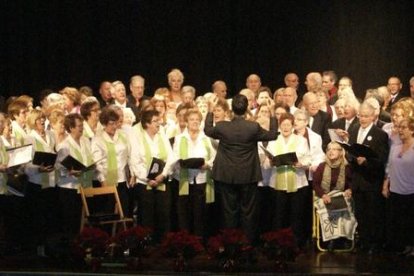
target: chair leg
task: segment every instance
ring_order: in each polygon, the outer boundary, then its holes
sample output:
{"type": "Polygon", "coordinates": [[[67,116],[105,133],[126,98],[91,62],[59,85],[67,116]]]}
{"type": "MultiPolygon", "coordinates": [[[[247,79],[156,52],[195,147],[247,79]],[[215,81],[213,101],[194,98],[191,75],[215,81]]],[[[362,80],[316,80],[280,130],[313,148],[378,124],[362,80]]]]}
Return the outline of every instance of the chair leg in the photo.
{"type": "Polygon", "coordinates": [[[116,235],[117,223],[113,223],[112,230],[112,236],[114,237],[116,235]]]}

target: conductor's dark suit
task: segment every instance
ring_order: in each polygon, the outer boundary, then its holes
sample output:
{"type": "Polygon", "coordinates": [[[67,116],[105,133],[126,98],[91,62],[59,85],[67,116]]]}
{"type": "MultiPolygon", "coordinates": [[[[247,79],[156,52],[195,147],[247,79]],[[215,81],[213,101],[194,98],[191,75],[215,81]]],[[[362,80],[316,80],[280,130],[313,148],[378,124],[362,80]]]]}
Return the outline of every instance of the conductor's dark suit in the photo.
{"type": "MultiPolygon", "coordinates": [[[[385,165],[387,161],[389,150],[387,134],[375,125],[373,125],[367,134],[362,144],[369,146],[378,156],[374,158],[368,158],[362,165],[358,165],[354,157],[350,157],[350,163],[352,167],[353,173],[352,189],[355,202],[355,210],[361,242],[368,247],[379,246],[383,237],[384,211],[384,205],[383,198],[381,194],[382,187],[385,171],[385,165]]],[[[361,125],[357,124],[349,129],[349,144],[357,143],[358,132],[361,125]]]]}
{"type": "Polygon", "coordinates": [[[212,177],[216,181],[223,210],[223,227],[228,228],[233,228],[241,226],[252,242],[256,239],[257,221],[257,182],[263,179],[262,177],[258,153],[257,142],[273,140],[277,138],[277,125],[275,117],[270,118],[270,129],[267,131],[259,126],[257,122],[246,121],[242,116],[237,116],[231,121],[222,121],[213,126],[213,114],[208,112],[205,122],[205,132],[208,137],[220,140],[212,171],[212,177]]]}

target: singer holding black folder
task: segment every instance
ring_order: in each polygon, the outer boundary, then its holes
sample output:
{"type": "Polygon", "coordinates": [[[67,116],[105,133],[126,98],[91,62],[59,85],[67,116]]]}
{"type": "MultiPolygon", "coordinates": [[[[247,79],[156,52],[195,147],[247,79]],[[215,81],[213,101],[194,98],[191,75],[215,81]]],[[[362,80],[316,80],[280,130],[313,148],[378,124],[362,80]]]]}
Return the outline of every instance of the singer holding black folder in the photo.
{"type": "Polygon", "coordinates": [[[158,111],[152,110],[146,110],[141,115],[141,127],[134,128],[133,136],[131,137],[132,153],[134,160],[139,160],[136,162],[132,162],[130,168],[136,179],[134,188],[138,198],[138,223],[150,227],[154,228],[154,239],[158,243],[165,233],[170,231],[171,223],[170,217],[171,215],[171,187],[167,184],[168,177],[171,173],[172,167],[176,160],[173,153],[170,142],[164,132],[160,131],[161,121],[158,111]]]}
{"type": "Polygon", "coordinates": [[[376,156],[369,157],[353,156],[348,156],[353,172],[353,181],[352,185],[355,204],[355,214],[358,221],[358,232],[360,236],[360,243],[361,249],[366,250],[370,253],[375,253],[381,248],[383,241],[385,202],[381,195],[382,187],[385,171],[385,165],[387,161],[389,150],[387,134],[374,124],[375,118],[375,109],[370,105],[365,102],[361,104],[359,112],[359,123],[349,129],[349,144],[359,143],[367,146],[375,152],[376,156]]]}
{"type": "Polygon", "coordinates": [[[68,238],[72,238],[78,233],[80,228],[81,208],[81,199],[78,192],[79,186],[90,187],[92,186],[92,173],[90,172],[83,173],[69,168],[65,168],[61,163],[69,154],[80,162],[86,165],[93,163],[91,147],[89,139],[83,136],[83,118],[78,114],[74,113],[66,116],[64,122],[65,129],[69,134],[57,147],[58,154],[56,167],[58,171],[58,196],[61,208],[62,216],[62,229],[64,233],[68,238]]]}
{"type": "Polygon", "coordinates": [[[270,184],[275,190],[275,208],[273,216],[273,229],[277,230],[291,225],[299,246],[304,246],[307,237],[305,224],[306,220],[306,188],[308,185],[306,171],[311,164],[311,157],[307,141],[304,137],[293,133],[294,128],[294,116],[289,113],[281,115],[280,122],[280,134],[276,141],[270,141],[267,148],[272,155],[276,156],[294,152],[298,160],[291,160],[291,162],[286,162],[282,164],[274,164],[268,159],[266,166],[273,168],[270,184]]]}
{"type": "MultiPolygon", "coordinates": [[[[129,184],[130,180],[126,172],[127,166],[131,164],[131,148],[130,141],[125,132],[120,129],[122,125],[122,110],[119,112],[115,106],[108,106],[103,108],[99,116],[99,120],[103,127],[103,131],[98,133],[92,138],[91,143],[93,158],[96,163],[96,168],[97,178],[102,186],[116,186],[125,217],[131,217],[128,211],[129,203],[129,184]]],[[[102,206],[99,206],[101,212],[113,212],[114,201],[113,197],[109,197],[105,202],[102,202],[102,206]]]]}
{"type": "MultiPolygon", "coordinates": [[[[37,248],[37,254],[44,257],[45,251],[44,244],[46,239],[46,235],[51,233],[58,215],[56,211],[57,200],[55,169],[54,164],[40,164],[36,165],[31,162],[24,166],[25,172],[29,179],[26,190],[25,199],[27,204],[28,220],[28,224],[32,230],[30,234],[32,246],[37,248]]],[[[29,114],[27,118],[27,125],[31,130],[26,138],[24,144],[33,144],[33,153],[38,152],[43,152],[54,153],[55,145],[54,137],[49,131],[45,130],[45,117],[42,111],[34,109],[29,114]]]]}
{"type": "Polygon", "coordinates": [[[214,203],[214,186],[210,172],[216,153],[212,146],[211,141],[200,128],[202,120],[202,113],[196,109],[189,109],[186,113],[185,117],[187,124],[186,130],[181,134],[175,137],[174,150],[175,157],[182,162],[177,162],[176,170],[174,172],[174,181],[178,182],[178,195],[177,205],[178,229],[185,229],[201,237],[206,237],[207,203],[214,203]]]}

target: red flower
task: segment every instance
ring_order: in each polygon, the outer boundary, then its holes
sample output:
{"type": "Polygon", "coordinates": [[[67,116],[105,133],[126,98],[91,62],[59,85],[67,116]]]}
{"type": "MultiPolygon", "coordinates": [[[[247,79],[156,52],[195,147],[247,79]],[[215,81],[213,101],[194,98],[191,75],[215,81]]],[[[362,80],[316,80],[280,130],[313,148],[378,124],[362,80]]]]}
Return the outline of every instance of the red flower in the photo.
{"type": "Polygon", "coordinates": [[[222,229],[218,235],[210,238],[207,245],[208,252],[211,256],[230,255],[232,256],[239,255],[244,252],[251,250],[252,248],[249,244],[248,239],[244,232],[240,229],[222,229]]]}
{"type": "Polygon", "coordinates": [[[292,259],[294,259],[298,252],[298,250],[293,232],[291,228],[284,228],[286,229],[281,229],[277,231],[268,232],[262,235],[261,237],[264,242],[264,249],[268,255],[269,258],[277,258],[282,257],[292,259]]]}
{"type": "Polygon", "coordinates": [[[182,230],[178,232],[170,232],[166,234],[162,242],[161,247],[165,256],[176,257],[181,254],[186,258],[191,258],[203,250],[203,247],[201,243],[201,237],[189,234],[189,232],[185,230],[182,230]]]}

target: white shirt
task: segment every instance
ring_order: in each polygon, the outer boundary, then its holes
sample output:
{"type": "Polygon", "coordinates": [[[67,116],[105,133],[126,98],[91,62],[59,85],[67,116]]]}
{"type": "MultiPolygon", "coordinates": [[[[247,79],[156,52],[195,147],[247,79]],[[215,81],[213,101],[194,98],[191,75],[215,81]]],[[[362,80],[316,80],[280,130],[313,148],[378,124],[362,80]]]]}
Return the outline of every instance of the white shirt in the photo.
{"type": "MultiPolygon", "coordinates": [[[[180,159],[180,151],[181,139],[187,139],[188,151],[188,158],[204,158],[207,165],[212,168],[213,164],[216,154],[216,152],[212,146],[210,139],[201,131],[198,135],[195,141],[192,140],[187,130],[185,130],[181,135],[176,136],[174,145],[173,149],[176,160],[180,159]],[[210,157],[207,161],[208,153],[205,141],[207,141],[207,145],[210,153],[210,157]]],[[[194,179],[197,184],[206,183],[207,179],[207,170],[193,169],[188,169],[188,178],[189,184],[194,184],[194,179]]],[[[177,180],[180,180],[180,167],[178,162],[175,167],[174,173],[173,177],[177,180]]]]}
{"type": "Polygon", "coordinates": [[[118,183],[127,181],[126,174],[126,167],[131,161],[131,148],[129,140],[125,133],[117,129],[113,138],[112,138],[104,131],[98,135],[97,135],[91,140],[93,158],[96,163],[97,177],[98,181],[105,182],[107,176],[108,166],[108,152],[107,148],[106,143],[114,144],[116,153],[117,167],[118,183]]]}
{"type": "MultiPolygon", "coordinates": [[[[26,138],[25,144],[32,144],[34,150],[32,151],[34,156],[36,149],[36,142],[40,143],[43,147],[42,151],[51,153],[55,153],[55,144],[54,135],[49,131],[45,131],[46,142],[36,131],[32,130],[26,138]]],[[[30,162],[24,166],[25,173],[28,177],[30,182],[35,184],[42,185],[42,179],[43,173],[39,173],[39,166],[34,164],[30,162]]],[[[42,188],[55,187],[56,185],[56,174],[55,170],[48,173],[48,183],[46,186],[42,186],[42,188]]]]}
{"type": "Polygon", "coordinates": [[[172,173],[172,168],[176,161],[176,159],[169,141],[166,136],[165,133],[160,130],[152,139],[145,130],[140,130],[136,128],[130,140],[131,144],[132,154],[130,168],[131,172],[136,178],[136,183],[138,183],[146,185],[148,182],[147,177],[149,168],[146,162],[145,153],[145,148],[143,140],[145,139],[148,144],[152,157],[160,158],[159,139],[161,139],[167,153],[167,157],[166,164],[163,170],[162,174],[165,178],[172,173]]]}
{"type": "Polygon", "coordinates": [[[16,144],[15,146],[21,146],[23,145],[21,141],[18,141],[18,139],[16,139],[18,137],[17,133],[19,133],[22,137],[23,141],[27,139],[28,134],[26,132],[17,122],[13,120],[11,123],[12,129],[12,134],[14,138],[15,138],[16,144]]]}
{"type": "Polygon", "coordinates": [[[368,133],[373,125],[373,123],[371,123],[371,124],[364,129],[365,128],[360,127],[358,131],[357,142],[357,143],[362,144],[364,141],[368,133]]]}
{"type": "MultiPolygon", "coordinates": [[[[280,154],[289,153],[289,148],[293,143],[297,143],[296,153],[298,160],[302,165],[307,166],[311,166],[311,157],[308,145],[307,144],[307,140],[303,137],[292,133],[287,142],[282,135],[278,136],[277,140],[270,141],[267,148],[270,153],[276,156],[276,141],[281,141],[284,145],[284,151],[280,154]]],[[[305,169],[300,168],[296,170],[296,183],[298,189],[303,187],[308,186],[308,183],[305,169]]],[[[276,180],[276,167],[272,167],[272,174],[270,180],[270,186],[274,187],[276,180]]],[[[269,161],[267,161],[264,167],[268,168],[271,166],[269,161]]]]}
{"type": "Polygon", "coordinates": [[[82,160],[77,160],[86,165],[90,165],[87,161],[89,156],[92,154],[90,142],[88,138],[82,136],[80,139],[80,145],[73,139],[71,135],[68,135],[61,143],[57,145],[57,155],[56,168],[58,171],[58,186],[63,188],[78,189],[80,184],[78,178],[72,175],[70,175],[68,171],[61,163],[69,154],[76,159],[79,159],[75,152],[75,148],[81,154],[82,160]]]}
{"type": "Polygon", "coordinates": [[[309,180],[313,179],[312,174],[313,176],[312,169],[315,171],[319,164],[325,161],[325,154],[322,149],[322,139],[320,135],[313,131],[309,128],[307,128],[309,140],[310,148],[311,162],[311,166],[309,170],[309,180]]]}

